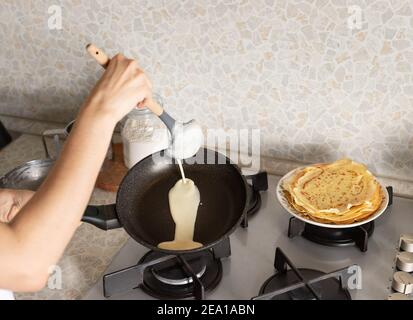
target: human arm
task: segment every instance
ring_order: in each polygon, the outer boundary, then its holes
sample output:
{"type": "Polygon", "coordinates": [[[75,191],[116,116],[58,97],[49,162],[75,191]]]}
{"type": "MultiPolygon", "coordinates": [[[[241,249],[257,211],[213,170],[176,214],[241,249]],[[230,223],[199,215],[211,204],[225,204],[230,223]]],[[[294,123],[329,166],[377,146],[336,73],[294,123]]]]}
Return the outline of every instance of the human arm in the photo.
{"type": "Polygon", "coordinates": [[[56,264],[77,227],[93,190],[96,179],[109,145],[116,123],[139,103],[150,96],[150,82],[135,61],[127,59],[120,54],[113,58],[104,74],[82,107],[70,135],[67,140],[60,156],[47,178],[36,193],[20,211],[14,220],[8,224],[0,223],[0,288],[16,291],[36,291],[42,288],[47,281],[49,268],[56,264]]]}

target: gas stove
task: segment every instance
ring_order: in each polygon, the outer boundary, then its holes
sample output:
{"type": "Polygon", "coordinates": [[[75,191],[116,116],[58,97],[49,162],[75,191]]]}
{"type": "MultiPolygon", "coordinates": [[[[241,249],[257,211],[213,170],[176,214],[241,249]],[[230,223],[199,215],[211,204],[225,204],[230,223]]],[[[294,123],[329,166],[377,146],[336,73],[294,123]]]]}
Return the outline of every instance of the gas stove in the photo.
{"type": "Polygon", "coordinates": [[[163,255],[150,251],[130,238],[107,268],[104,278],[97,282],[84,298],[89,299],[179,299],[183,298],[230,299],[244,300],[259,299],[387,299],[390,294],[397,298],[394,288],[395,258],[398,254],[400,234],[411,234],[413,230],[413,200],[395,197],[392,205],[374,224],[356,232],[355,238],[339,235],[336,239],[344,241],[345,246],[336,246],[310,238],[322,235],[326,236],[324,230],[309,231],[309,227],[294,220],[277,202],[275,188],[279,177],[268,176],[268,191],[260,194],[256,192],[250,207],[250,215],[230,237],[212,249],[198,254],[181,257],[163,255]],[[347,270],[352,267],[358,268],[360,283],[357,288],[348,288],[345,284],[347,270]]]}
{"type": "MultiPolygon", "coordinates": [[[[194,298],[200,300],[205,299],[205,292],[210,291],[218,285],[222,278],[222,259],[230,257],[231,253],[230,241],[227,236],[211,248],[195,253],[191,253],[176,255],[169,255],[151,250],[142,257],[136,265],[126,268],[104,275],[103,280],[103,291],[104,297],[108,298],[116,294],[123,293],[138,287],[153,297],[161,299],[175,299],[194,298]]],[[[244,176],[248,183],[248,196],[247,210],[239,226],[247,229],[249,219],[257,213],[261,206],[261,196],[260,192],[268,190],[268,180],[266,172],[261,172],[257,174],[244,176]]]]}

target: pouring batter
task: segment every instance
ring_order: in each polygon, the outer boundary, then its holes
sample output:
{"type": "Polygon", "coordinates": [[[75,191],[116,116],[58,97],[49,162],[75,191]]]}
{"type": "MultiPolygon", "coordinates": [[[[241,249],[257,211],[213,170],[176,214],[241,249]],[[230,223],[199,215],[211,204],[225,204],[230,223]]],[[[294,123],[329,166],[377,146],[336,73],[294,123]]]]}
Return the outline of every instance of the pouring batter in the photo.
{"type": "Polygon", "coordinates": [[[174,187],[170,190],[168,195],[170,208],[173,219],[175,223],[175,236],[173,241],[163,242],[158,245],[158,248],[170,250],[189,250],[199,248],[204,246],[200,243],[193,241],[195,224],[197,215],[198,208],[200,201],[200,194],[198,189],[192,180],[185,178],[184,172],[182,166],[182,164],[179,160],[178,162],[183,179],[178,180],[174,187]]]}

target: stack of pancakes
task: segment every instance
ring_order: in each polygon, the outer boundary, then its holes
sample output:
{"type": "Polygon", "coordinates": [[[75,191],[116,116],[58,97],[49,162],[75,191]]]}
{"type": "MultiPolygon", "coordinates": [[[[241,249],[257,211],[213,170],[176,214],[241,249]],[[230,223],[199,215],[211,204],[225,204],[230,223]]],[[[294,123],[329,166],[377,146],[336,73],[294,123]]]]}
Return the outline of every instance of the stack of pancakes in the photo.
{"type": "Polygon", "coordinates": [[[364,165],[360,164],[348,159],[343,159],[330,164],[323,164],[315,165],[298,170],[288,179],[282,185],[290,205],[300,214],[308,219],[322,223],[333,224],[349,224],[362,221],[372,215],[379,209],[384,198],[383,190],[372,174],[367,169],[364,165]]]}

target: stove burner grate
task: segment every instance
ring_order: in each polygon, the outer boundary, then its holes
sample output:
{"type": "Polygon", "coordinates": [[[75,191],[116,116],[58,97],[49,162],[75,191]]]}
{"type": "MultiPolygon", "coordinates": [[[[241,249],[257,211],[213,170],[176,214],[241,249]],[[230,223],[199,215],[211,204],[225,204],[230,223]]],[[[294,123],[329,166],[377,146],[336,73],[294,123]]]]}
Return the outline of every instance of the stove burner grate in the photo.
{"type": "Polygon", "coordinates": [[[205,299],[205,292],[213,289],[218,285],[222,278],[222,266],[221,259],[231,255],[231,251],[229,238],[226,238],[211,249],[189,254],[175,255],[166,255],[160,252],[150,251],[140,259],[137,265],[105,275],[103,278],[104,296],[109,297],[116,294],[139,288],[155,298],[164,299],[182,299],[186,298],[205,299]]]}
{"type": "MultiPolygon", "coordinates": [[[[141,287],[143,291],[152,296],[159,299],[179,299],[190,298],[196,296],[200,299],[204,299],[204,292],[212,290],[218,285],[222,278],[222,264],[220,259],[215,259],[210,249],[202,252],[195,254],[190,257],[185,257],[186,262],[190,268],[201,268],[198,272],[194,271],[195,277],[185,269],[185,264],[179,257],[157,265],[152,268],[148,268],[145,272],[144,277],[144,281],[141,287]],[[158,275],[162,272],[162,276],[158,275]]],[[[144,263],[160,256],[162,254],[151,251],[141,259],[140,263],[144,263]]]]}
{"type": "MultiPolygon", "coordinates": [[[[175,261],[171,260],[168,266],[167,263],[156,265],[151,269],[152,275],[159,281],[165,284],[170,285],[186,285],[194,282],[192,277],[187,275],[183,269],[179,265],[179,261],[175,260],[175,261]]],[[[201,278],[205,273],[207,269],[207,260],[204,255],[198,254],[195,258],[189,259],[187,258],[188,263],[190,263],[192,269],[197,278],[201,278]]],[[[143,263],[147,260],[155,259],[163,255],[151,251],[141,259],[140,263],[143,263]]]]}
{"type": "MultiPolygon", "coordinates": [[[[328,246],[347,246],[356,245],[362,252],[366,252],[368,248],[368,238],[373,234],[375,226],[374,221],[352,228],[332,228],[316,226],[305,222],[295,217],[289,219],[288,237],[291,238],[301,236],[313,242],[328,246]]],[[[393,192],[393,187],[386,187],[389,194],[389,206],[392,206],[393,192]]]]}
{"type": "Polygon", "coordinates": [[[248,228],[248,220],[256,214],[259,210],[261,206],[262,202],[260,191],[264,191],[268,190],[268,181],[267,172],[264,171],[254,175],[248,175],[244,177],[248,180],[252,182],[248,184],[251,195],[248,206],[247,213],[244,217],[241,223],[242,228],[248,228]]]}
{"type": "Polygon", "coordinates": [[[276,248],[274,266],[277,272],[265,282],[261,288],[258,296],[253,298],[253,300],[351,300],[351,296],[346,286],[348,279],[352,274],[347,273],[350,267],[343,268],[328,274],[317,270],[297,268],[293,264],[280,248],[276,248]]]}
{"type": "Polygon", "coordinates": [[[294,217],[290,218],[288,234],[289,238],[293,238],[300,235],[310,241],[327,246],[346,246],[355,245],[363,252],[367,251],[368,243],[368,239],[372,234],[374,230],[374,221],[368,223],[354,228],[327,228],[314,225],[305,222],[294,217]]]}

